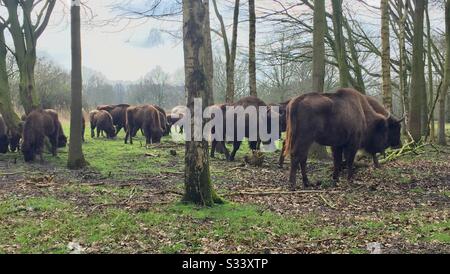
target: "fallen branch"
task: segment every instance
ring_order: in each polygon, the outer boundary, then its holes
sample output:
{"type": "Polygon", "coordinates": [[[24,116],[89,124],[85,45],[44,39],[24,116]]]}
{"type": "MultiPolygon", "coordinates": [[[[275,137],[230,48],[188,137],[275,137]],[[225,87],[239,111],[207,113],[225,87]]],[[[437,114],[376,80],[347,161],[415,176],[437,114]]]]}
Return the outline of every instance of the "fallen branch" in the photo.
{"type": "Polygon", "coordinates": [[[333,209],[336,209],[336,206],[332,204],[332,203],[325,199],[325,197],[321,194],[319,194],[320,198],[323,200],[326,205],[333,209]]]}
{"type": "Polygon", "coordinates": [[[300,190],[296,191],[276,191],[256,192],[246,192],[244,191],[240,192],[236,192],[224,194],[221,195],[226,197],[229,196],[250,195],[258,196],[279,195],[287,195],[302,194],[306,194],[327,193],[337,193],[340,191],[336,191],[316,190],[300,190]]]}

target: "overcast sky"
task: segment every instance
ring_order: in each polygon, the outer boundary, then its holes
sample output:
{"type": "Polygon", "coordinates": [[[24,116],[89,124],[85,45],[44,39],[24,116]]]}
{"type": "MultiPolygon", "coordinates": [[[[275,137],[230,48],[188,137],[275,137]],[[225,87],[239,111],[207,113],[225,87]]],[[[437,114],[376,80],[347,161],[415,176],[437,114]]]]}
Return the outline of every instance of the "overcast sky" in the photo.
{"type": "MultiPolygon", "coordinates": [[[[172,73],[183,67],[183,51],[181,42],[167,34],[162,34],[156,30],[167,29],[174,30],[181,27],[181,22],[164,22],[156,20],[138,21],[131,22],[124,20],[113,23],[104,23],[113,18],[118,13],[110,7],[119,0],[87,0],[85,1],[91,11],[86,10],[82,15],[84,19],[91,18],[90,14],[94,15],[94,20],[89,24],[83,24],[82,31],[83,65],[90,68],[102,72],[109,80],[118,80],[133,81],[139,79],[156,66],[160,66],[167,72],[172,73]],[[104,26],[99,26],[102,22],[104,26]]],[[[68,10],[67,0],[60,0],[56,7],[50,24],[38,42],[38,54],[48,56],[66,68],[70,68],[70,34],[68,10]]],[[[355,13],[365,13],[364,16],[370,21],[378,22],[378,16],[372,12],[367,12],[356,4],[356,0],[348,0],[347,4],[351,2],[355,3],[355,13]]],[[[246,44],[247,23],[240,26],[240,44],[246,44]]],[[[257,0],[257,5],[268,7],[272,6],[281,7],[272,0],[257,0]]],[[[139,5],[147,0],[131,0],[132,5],[139,5]]],[[[379,6],[379,0],[367,0],[372,6],[379,6]]],[[[224,12],[226,23],[231,23],[231,15],[227,17],[227,11],[224,12]]],[[[213,24],[214,24],[215,16],[211,8],[213,24]]],[[[286,0],[285,4],[293,1],[286,0]]],[[[242,14],[244,18],[248,15],[242,14]]],[[[169,2],[174,0],[164,0],[169,2]]],[[[118,1],[122,3],[127,1],[118,1]]]]}

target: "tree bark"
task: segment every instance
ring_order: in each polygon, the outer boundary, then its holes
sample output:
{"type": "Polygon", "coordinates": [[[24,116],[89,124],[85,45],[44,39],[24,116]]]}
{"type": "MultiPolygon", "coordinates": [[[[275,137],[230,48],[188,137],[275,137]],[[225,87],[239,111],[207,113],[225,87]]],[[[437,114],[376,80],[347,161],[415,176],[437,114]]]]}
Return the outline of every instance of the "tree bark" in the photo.
{"type": "Polygon", "coordinates": [[[409,94],[407,86],[408,79],[407,68],[407,59],[405,43],[406,38],[405,37],[405,26],[406,22],[407,12],[403,4],[403,0],[397,1],[398,5],[397,9],[398,9],[399,18],[397,23],[399,27],[399,52],[400,56],[399,69],[400,93],[402,101],[403,109],[403,114],[405,118],[402,127],[403,134],[407,135],[407,126],[409,119],[409,94]]]}
{"type": "Polygon", "coordinates": [[[342,29],[343,24],[342,11],[342,0],[332,0],[333,14],[333,29],[335,38],[336,52],[337,60],[339,69],[340,87],[349,87],[350,76],[347,62],[346,57],[345,42],[342,29]]]}
{"type": "Polygon", "coordinates": [[[235,69],[235,63],[237,47],[237,38],[239,19],[239,10],[240,0],[235,0],[234,12],[233,17],[233,26],[231,42],[231,48],[230,48],[228,40],[225,26],[223,18],[218,9],[216,0],[213,0],[214,9],[217,17],[221,26],[221,32],[224,44],[226,60],[226,94],[225,98],[227,103],[231,103],[234,102],[235,92],[235,83],[234,79],[235,69]]]}
{"type": "Polygon", "coordinates": [[[412,69],[410,90],[411,98],[409,128],[412,137],[415,142],[420,142],[422,131],[422,112],[423,108],[422,104],[427,103],[423,101],[423,97],[422,93],[425,92],[424,63],[424,56],[423,37],[424,33],[423,29],[424,25],[424,14],[425,2],[422,0],[415,0],[414,23],[413,54],[412,52],[412,69]]]}
{"type": "Polygon", "coordinates": [[[445,66],[444,81],[442,87],[442,91],[440,92],[439,107],[439,123],[438,127],[439,131],[438,138],[438,144],[443,145],[447,144],[446,138],[445,125],[446,119],[445,115],[446,109],[446,98],[450,84],[450,0],[447,0],[445,7],[445,31],[446,49],[445,66]]]}
{"type": "MultiPolygon", "coordinates": [[[[432,48],[431,44],[432,40],[431,33],[431,27],[429,14],[428,7],[425,11],[426,16],[427,30],[427,57],[428,79],[428,95],[430,103],[432,104],[434,100],[433,79],[432,55],[432,48]]],[[[432,143],[435,139],[435,133],[434,112],[432,107],[429,114],[430,118],[430,124],[428,121],[428,106],[426,111],[427,115],[425,123],[426,127],[425,136],[430,136],[432,143]]]]}
{"type": "Polygon", "coordinates": [[[9,133],[10,137],[17,136],[21,134],[19,125],[21,120],[14,110],[11,97],[8,75],[7,68],[7,61],[6,63],[7,55],[7,51],[4,31],[5,31],[6,26],[0,23],[0,112],[2,115],[8,128],[9,133]]]}
{"type": "Polygon", "coordinates": [[[256,19],[255,0],[249,0],[249,83],[250,95],[257,97],[256,76],[256,19]]]}
{"type": "MultiPolygon", "coordinates": [[[[183,0],[183,39],[185,70],[185,87],[188,97],[187,105],[192,114],[194,114],[194,99],[198,98],[202,100],[202,111],[209,104],[208,101],[211,84],[206,72],[207,66],[207,39],[203,36],[210,29],[206,18],[208,14],[203,0],[183,0]]],[[[183,199],[184,202],[189,202],[204,206],[211,206],[216,202],[222,201],[217,196],[213,190],[210,177],[209,162],[208,144],[207,140],[195,141],[192,136],[187,136],[185,148],[185,193],[183,199]]],[[[192,116],[190,121],[192,132],[194,132],[194,120],[192,116]]],[[[202,130],[205,123],[204,119],[202,119],[202,130]]]]}
{"type": "Polygon", "coordinates": [[[80,22],[80,3],[76,1],[72,1],[71,14],[71,36],[72,58],[71,101],[70,137],[68,160],[68,169],[80,169],[87,165],[82,150],[82,66],[80,22]]]}
{"type": "Polygon", "coordinates": [[[392,95],[391,86],[390,63],[390,41],[389,18],[389,0],[381,0],[381,29],[382,51],[382,85],[383,103],[386,109],[392,112],[392,95]]]}
{"type": "Polygon", "coordinates": [[[47,0],[42,9],[38,14],[38,21],[35,26],[32,22],[32,13],[35,6],[34,1],[24,1],[20,2],[21,9],[19,12],[19,1],[15,0],[2,0],[8,11],[10,27],[9,28],[14,45],[15,50],[14,54],[17,64],[20,78],[19,85],[20,99],[25,112],[28,114],[32,109],[37,108],[39,104],[35,86],[34,70],[36,62],[36,45],[38,39],[48,24],[52,12],[56,4],[56,0],[47,0]],[[18,21],[21,19],[23,20],[23,25],[18,21]]]}
{"type": "MultiPolygon", "coordinates": [[[[325,68],[325,33],[327,25],[326,19],[325,8],[325,0],[314,0],[314,15],[313,22],[314,20],[313,42],[313,80],[312,86],[314,92],[324,92],[325,68]]],[[[314,143],[310,150],[310,156],[317,159],[324,159],[328,158],[327,152],[325,147],[314,143]]]]}

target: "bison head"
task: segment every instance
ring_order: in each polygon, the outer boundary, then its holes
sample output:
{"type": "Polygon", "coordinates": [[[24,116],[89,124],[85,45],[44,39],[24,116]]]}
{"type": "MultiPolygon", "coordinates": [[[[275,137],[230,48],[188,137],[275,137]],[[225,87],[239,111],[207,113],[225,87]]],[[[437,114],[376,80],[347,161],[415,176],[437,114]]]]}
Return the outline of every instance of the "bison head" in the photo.
{"type": "Polygon", "coordinates": [[[9,139],[7,135],[5,134],[1,136],[0,137],[0,153],[7,153],[8,151],[9,139]]]}
{"type": "Polygon", "coordinates": [[[387,148],[389,131],[387,118],[380,118],[376,119],[372,125],[372,130],[368,132],[365,148],[366,151],[372,154],[380,153],[384,153],[384,150],[387,148]]]}
{"type": "Polygon", "coordinates": [[[65,147],[67,144],[67,137],[63,134],[61,135],[59,135],[58,140],[58,147],[61,148],[65,147]]]}
{"type": "Polygon", "coordinates": [[[399,120],[391,116],[387,119],[388,125],[388,136],[387,147],[395,148],[399,148],[402,144],[401,139],[401,123],[403,120],[403,118],[399,120]]]}
{"type": "Polygon", "coordinates": [[[107,138],[112,139],[116,138],[117,134],[116,129],[114,126],[111,126],[111,128],[109,128],[106,130],[105,130],[107,134],[107,138]]]}

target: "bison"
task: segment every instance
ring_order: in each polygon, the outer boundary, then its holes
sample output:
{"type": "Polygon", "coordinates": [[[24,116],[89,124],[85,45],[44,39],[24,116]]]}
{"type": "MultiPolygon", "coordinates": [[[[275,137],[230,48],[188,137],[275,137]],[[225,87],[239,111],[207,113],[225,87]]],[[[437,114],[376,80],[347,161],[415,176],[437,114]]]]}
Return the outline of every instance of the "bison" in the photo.
{"type": "Polygon", "coordinates": [[[67,137],[64,133],[61,123],[60,124],[58,113],[53,109],[45,109],[44,111],[53,117],[51,118],[58,123],[58,131],[59,129],[58,136],[58,148],[62,148],[66,146],[67,144],[67,137]]]}
{"type": "Polygon", "coordinates": [[[96,129],[97,133],[97,138],[99,138],[101,132],[105,132],[108,139],[109,138],[114,138],[116,135],[116,130],[113,124],[113,120],[111,114],[105,110],[94,110],[89,113],[89,114],[91,129],[91,137],[94,138],[95,136],[94,130],[96,129]]]}
{"type": "Polygon", "coordinates": [[[126,129],[125,144],[127,144],[129,138],[130,144],[134,143],[132,139],[140,128],[143,132],[146,139],[146,144],[159,143],[164,133],[163,127],[161,125],[161,120],[160,116],[161,114],[154,106],[150,105],[145,105],[141,106],[130,107],[127,109],[126,122],[126,129]]]}
{"type": "Polygon", "coordinates": [[[61,132],[61,124],[58,119],[58,116],[50,111],[39,109],[35,109],[26,117],[22,134],[23,140],[21,150],[24,156],[25,163],[35,160],[36,155],[40,155],[41,160],[43,160],[42,155],[45,137],[49,139],[51,146],[50,150],[53,156],[56,156],[60,138],[59,135],[61,132]]]}
{"type": "Polygon", "coordinates": [[[116,134],[118,134],[122,128],[125,128],[126,124],[126,109],[131,106],[128,104],[118,104],[116,105],[105,105],[97,106],[97,110],[104,110],[108,111],[111,115],[113,120],[113,125],[116,126],[116,134]]]}
{"type": "MultiPolygon", "coordinates": [[[[391,147],[395,149],[400,147],[402,145],[401,140],[401,124],[404,118],[400,119],[395,118],[389,111],[384,108],[384,107],[378,100],[371,96],[365,96],[368,102],[375,112],[382,115],[387,118],[388,126],[388,140],[385,148],[391,147]]],[[[380,166],[376,154],[371,154],[373,160],[374,166],[379,169],[380,166]]]]}
{"type": "Polygon", "coordinates": [[[4,120],[1,114],[0,115],[0,153],[7,153],[8,151],[9,141],[8,132],[5,121],[4,120]]]}
{"type": "MultiPolygon", "coordinates": [[[[264,101],[256,97],[251,96],[249,97],[245,97],[233,104],[224,104],[214,106],[221,109],[224,119],[223,134],[224,140],[227,134],[226,129],[226,109],[228,106],[237,107],[241,106],[245,109],[250,106],[254,106],[259,114],[259,107],[263,106],[267,106],[264,101]]],[[[226,157],[228,161],[234,161],[235,155],[240,147],[242,140],[238,138],[237,134],[238,132],[237,125],[238,127],[238,119],[237,115],[234,115],[234,125],[233,148],[231,155],[225,145],[224,141],[218,141],[214,139],[212,141],[211,153],[211,157],[214,157],[214,153],[218,144],[224,151],[226,157]]],[[[256,140],[249,141],[249,145],[252,150],[259,150],[260,146],[260,136],[258,136],[259,130],[259,118],[257,124],[256,140]]],[[[271,108],[267,108],[267,128],[270,133],[271,129],[271,117],[279,114],[273,112],[271,108]]],[[[249,124],[250,120],[248,115],[245,115],[245,122],[244,137],[248,138],[251,136],[249,124]]],[[[215,133],[215,128],[212,128],[212,133],[215,133]]]]}
{"type": "Polygon", "coordinates": [[[372,154],[385,151],[388,141],[388,119],[384,116],[375,112],[364,95],[353,89],[341,89],[334,93],[310,93],[299,96],[291,100],[287,109],[287,130],[284,153],[291,156],[291,163],[289,180],[291,189],[296,189],[296,173],[300,163],[304,187],[308,187],[309,182],[306,171],[306,166],[308,151],[313,142],[332,147],[334,165],[333,180],[335,186],[338,180],[341,167],[343,153],[347,162],[348,174],[347,180],[351,181],[353,174],[353,162],[358,149],[363,149],[372,154]]]}
{"type": "Polygon", "coordinates": [[[162,128],[164,132],[164,136],[168,136],[170,132],[170,127],[168,121],[166,112],[164,109],[157,105],[153,104],[152,106],[157,109],[160,113],[160,120],[161,128],[162,128]]]}

